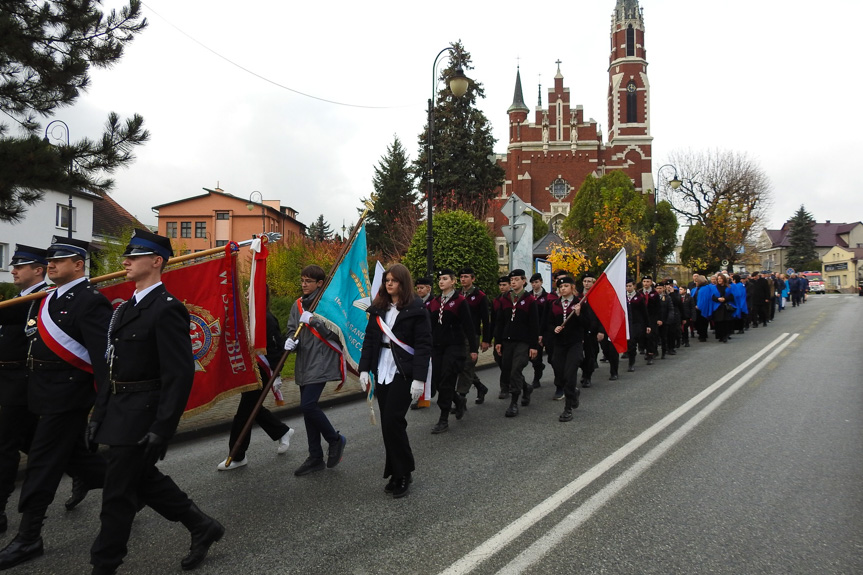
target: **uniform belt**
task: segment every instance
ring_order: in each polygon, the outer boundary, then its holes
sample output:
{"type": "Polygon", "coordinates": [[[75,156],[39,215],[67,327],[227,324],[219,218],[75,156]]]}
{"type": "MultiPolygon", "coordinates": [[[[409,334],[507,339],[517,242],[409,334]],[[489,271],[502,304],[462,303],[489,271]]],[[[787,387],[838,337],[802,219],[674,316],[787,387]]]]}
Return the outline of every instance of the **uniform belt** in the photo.
{"type": "Polygon", "coordinates": [[[26,368],[26,363],[23,359],[18,361],[0,361],[0,370],[20,370],[26,368]]]}
{"type": "Polygon", "coordinates": [[[122,393],[145,392],[160,389],[161,385],[161,379],[148,380],[131,382],[124,382],[112,381],[111,383],[112,393],[117,394],[122,393]]]}
{"type": "Polygon", "coordinates": [[[63,361],[45,360],[39,360],[32,357],[29,357],[27,361],[27,366],[34,371],[63,371],[72,369],[76,369],[69,364],[63,361]]]}

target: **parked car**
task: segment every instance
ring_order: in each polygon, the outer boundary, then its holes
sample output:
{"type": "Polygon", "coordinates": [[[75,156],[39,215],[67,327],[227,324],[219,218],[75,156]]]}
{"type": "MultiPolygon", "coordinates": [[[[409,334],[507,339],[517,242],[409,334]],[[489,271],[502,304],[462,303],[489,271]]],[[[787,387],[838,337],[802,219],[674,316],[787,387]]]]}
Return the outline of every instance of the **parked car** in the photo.
{"type": "Polygon", "coordinates": [[[809,288],[807,292],[825,294],[826,292],[826,286],[820,272],[813,272],[802,272],[801,275],[806,277],[809,283],[809,288]]]}

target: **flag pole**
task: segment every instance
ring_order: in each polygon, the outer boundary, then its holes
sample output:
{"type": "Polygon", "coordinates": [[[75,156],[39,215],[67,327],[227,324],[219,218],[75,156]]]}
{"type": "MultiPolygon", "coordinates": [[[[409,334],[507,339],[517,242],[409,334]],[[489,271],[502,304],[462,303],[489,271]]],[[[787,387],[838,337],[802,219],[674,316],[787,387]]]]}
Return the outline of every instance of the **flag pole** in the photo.
{"type": "MultiPolygon", "coordinates": [[[[181,263],[190,260],[224,253],[226,247],[222,246],[198,252],[177,256],[169,259],[167,265],[172,265],[181,263]]],[[[39,300],[47,296],[53,289],[36,292],[21,297],[3,301],[0,301],[0,308],[21,304],[36,300],[39,300]]],[[[124,269],[92,278],[88,281],[92,284],[104,282],[125,277],[127,273],[124,269]]],[[[251,239],[237,243],[238,246],[242,247],[250,244],[255,240],[251,239]]]]}
{"type": "MultiPolygon", "coordinates": [[[[276,378],[280,376],[281,371],[291,351],[286,349],[277,365],[273,368],[272,373],[267,383],[263,386],[260,395],[243,428],[237,438],[225,462],[225,467],[229,467],[246,436],[250,433],[251,427],[265,400],[276,378]]],[[[332,280],[335,274],[351,247],[369,212],[373,207],[373,199],[364,203],[365,207],[347,242],[343,245],[322,286],[309,306],[308,311],[313,312],[320,299],[332,280]]],[[[292,337],[296,340],[305,324],[300,323],[292,337]]]]}

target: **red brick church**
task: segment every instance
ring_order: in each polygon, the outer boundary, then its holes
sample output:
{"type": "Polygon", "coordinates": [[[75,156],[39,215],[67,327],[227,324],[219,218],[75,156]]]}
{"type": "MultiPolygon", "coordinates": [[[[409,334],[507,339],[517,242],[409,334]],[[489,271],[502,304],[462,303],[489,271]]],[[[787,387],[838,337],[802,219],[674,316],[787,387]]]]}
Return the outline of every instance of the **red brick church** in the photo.
{"type": "MultiPolygon", "coordinates": [[[[582,105],[571,105],[569,88],[565,87],[559,60],[553,87],[548,89],[546,109],[539,101],[530,119],[530,110],[524,100],[520,74],[517,70],[513,103],[508,109],[509,125],[509,141],[506,155],[498,155],[497,160],[506,173],[504,184],[498,194],[498,203],[502,204],[512,193],[542,212],[552,231],[556,231],[567,214],[575,194],[586,177],[603,175],[611,170],[624,170],[634,182],[636,189],[643,191],[653,189],[650,123],[650,92],[647,70],[643,13],[637,0],[617,0],[611,23],[611,48],[609,68],[607,143],[603,138],[603,133],[594,118],[586,119],[582,105]]],[[[494,228],[502,264],[506,243],[500,231],[502,225],[507,225],[507,218],[495,207],[494,212],[494,228]]]]}

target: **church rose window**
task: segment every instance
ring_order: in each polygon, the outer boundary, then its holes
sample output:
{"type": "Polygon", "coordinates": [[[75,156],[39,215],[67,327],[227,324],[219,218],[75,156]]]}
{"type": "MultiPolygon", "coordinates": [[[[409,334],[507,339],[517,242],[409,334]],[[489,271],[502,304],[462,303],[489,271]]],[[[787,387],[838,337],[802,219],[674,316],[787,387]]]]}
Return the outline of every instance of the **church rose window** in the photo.
{"type": "Polygon", "coordinates": [[[552,184],[550,188],[551,194],[555,198],[559,201],[568,195],[570,187],[566,181],[558,177],[552,184]]]}

